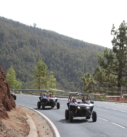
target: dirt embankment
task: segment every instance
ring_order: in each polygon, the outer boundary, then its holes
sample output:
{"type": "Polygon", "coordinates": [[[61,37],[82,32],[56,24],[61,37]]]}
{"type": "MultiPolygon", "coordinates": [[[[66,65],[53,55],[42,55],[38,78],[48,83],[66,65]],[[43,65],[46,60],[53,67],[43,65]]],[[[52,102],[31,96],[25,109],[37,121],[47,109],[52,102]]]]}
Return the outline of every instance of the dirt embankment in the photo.
{"type": "Polygon", "coordinates": [[[0,68],[0,118],[9,118],[8,113],[7,115],[7,111],[9,111],[13,109],[13,107],[14,109],[16,105],[13,98],[12,97],[10,93],[10,89],[8,83],[6,81],[6,75],[3,71],[1,66],[0,68]]]}
{"type": "Polygon", "coordinates": [[[29,124],[28,126],[26,119],[27,121],[26,113],[19,108],[17,108],[13,97],[11,95],[9,86],[7,82],[6,81],[6,75],[3,71],[1,65],[0,67],[0,137],[23,137],[28,135],[29,133],[29,124]]]}
{"type": "Polygon", "coordinates": [[[32,118],[36,126],[37,130],[38,137],[52,137],[54,136],[54,132],[44,119],[37,113],[36,113],[30,109],[23,107],[16,106],[14,99],[11,95],[9,86],[7,82],[6,81],[6,76],[2,69],[2,67],[0,67],[0,137],[26,137],[30,135],[29,133],[30,131],[30,126],[28,122],[28,115],[32,118]]]}
{"type": "Polygon", "coordinates": [[[12,109],[14,110],[8,111],[7,112],[9,118],[4,119],[0,119],[0,137],[27,137],[29,133],[30,128],[27,122],[28,117],[27,119],[26,114],[21,108],[17,107],[16,108],[12,109]]]}

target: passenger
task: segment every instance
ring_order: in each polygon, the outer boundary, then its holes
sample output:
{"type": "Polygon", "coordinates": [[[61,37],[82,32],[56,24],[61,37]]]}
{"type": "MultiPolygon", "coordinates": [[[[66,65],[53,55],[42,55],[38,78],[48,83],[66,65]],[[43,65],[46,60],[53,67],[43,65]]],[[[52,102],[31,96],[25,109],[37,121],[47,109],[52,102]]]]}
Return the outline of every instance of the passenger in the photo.
{"type": "Polygon", "coordinates": [[[77,102],[75,98],[72,98],[72,102],[71,103],[77,104],[77,102]]]}
{"type": "Polygon", "coordinates": [[[83,103],[87,103],[86,99],[83,95],[82,101],[83,103]]]}
{"type": "Polygon", "coordinates": [[[49,94],[48,98],[49,97],[53,97],[52,94],[49,94]]]}

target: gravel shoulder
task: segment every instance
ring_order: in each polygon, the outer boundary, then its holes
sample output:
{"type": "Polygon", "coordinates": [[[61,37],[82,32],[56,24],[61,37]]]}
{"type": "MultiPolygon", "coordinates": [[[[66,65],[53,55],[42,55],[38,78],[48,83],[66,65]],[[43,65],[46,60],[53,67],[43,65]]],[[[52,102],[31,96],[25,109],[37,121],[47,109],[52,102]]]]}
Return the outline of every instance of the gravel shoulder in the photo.
{"type": "Polygon", "coordinates": [[[0,120],[0,137],[25,137],[29,134],[30,128],[27,122],[27,119],[25,111],[24,111],[18,107],[15,108],[10,111],[7,111],[9,118],[1,119],[0,120]]]}
{"type": "Polygon", "coordinates": [[[5,119],[0,119],[0,137],[28,137],[30,132],[31,132],[30,130],[30,126],[28,122],[29,117],[30,115],[30,117],[34,123],[34,124],[36,127],[36,129],[38,137],[54,137],[54,133],[52,129],[45,119],[39,114],[32,110],[31,109],[20,106],[15,106],[17,107],[10,111],[8,111],[9,118],[5,119]]]}
{"type": "Polygon", "coordinates": [[[30,115],[33,120],[35,124],[37,129],[38,137],[54,137],[53,131],[49,124],[47,122],[41,115],[30,109],[25,107],[21,107],[20,105],[20,108],[26,111],[28,115],[30,115]]]}

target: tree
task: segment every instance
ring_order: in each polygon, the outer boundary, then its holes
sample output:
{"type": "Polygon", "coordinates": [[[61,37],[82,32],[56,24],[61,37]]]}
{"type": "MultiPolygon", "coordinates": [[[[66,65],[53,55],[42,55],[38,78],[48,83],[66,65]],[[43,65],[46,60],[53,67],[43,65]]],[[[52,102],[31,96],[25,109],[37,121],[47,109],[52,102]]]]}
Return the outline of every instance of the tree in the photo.
{"type": "Polygon", "coordinates": [[[86,75],[85,73],[83,77],[81,77],[81,80],[84,86],[83,85],[83,90],[88,93],[88,92],[92,92],[96,84],[96,80],[95,82],[94,77],[93,79],[90,73],[86,73],[86,75]]]}
{"type": "MultiPolygon", "coordinates": [[[[121,87],[124,86],[122,87],[126,86],[127,76],[127,25],[124,20],[119,27],[120,28],[116,29],[115,28],[114,24],[113,27],[111,31],[111,33],[113,36],[114,37],[112,41],[113,49],[111,50],[106,49],[104,52],[104,57],[100,56],[98,56],[98,60],[99,66],[103,71],[102,76],[103,74],[103,78],[101,82],[103,82],[103,85],[106,79],[107,86],[116,86],[119,92],[121,92],[121,87]]],[[[96,68],[95,75],[96,76],[97,76],[97,70],[96,68]]],[[[98,80],[97,77],[96,78],[96,80],[98,80]]],[[[100,75],[99,73],[98,77],[100,75]]]]}
{"type": "Polygon", "coordinates": [[[10,68],[8,70],[6,77],[6,79],[10,87],[10,88],[14,89],[18,89],[21,88],[22,83],[16,79],[16,73],[13,67],[14,66],[10,66],[10,68]]]}
{"type": "Polygon", "coordinates": [[[42,57],[41,59],[40,57],[37,63],[37,65],[34,70],[34,75],[35,87],[39,89],[43,89],[47,88],[47,82],[48,80],[47,75],[48,73],[46,64],[42,61],[42,57]]]}
{"type": "Polygon", "coordinates": [[[18,22],[13,22],[15,21],[5,19],[0,17],[0,29],[0,43],[0,63],[5,71],[11,66],[9,65],[16,64],[14,65],[15,67],[16,75],[22,82],[22,87],[25,88],[32,88],[31,82],[33,81],[33,68],[35,67],[39,57],[41,57],[48,67],[48,70],[53,71],[58,81],[57,80],[57,85],[61,89],[63,89],[67,91],[74,91],[81,90],[81,83],[80,78],[83,74],[88,72],[92,73],[94,68],[96,67],[97,63],[96,55],[102,52],[103,52],[104,48],[105,47],[103,47],[78,40],[68,37],[60,35],[55,32],[39,29],[36,24],[33,24],[31,28],[31,26],[27,26],[18,22]]]}
{"type": "Polygon", "coordinates": [[[127,87],[127,49],[127,25],[124,20],[120,25],[118,29],[115,29],[115,28],[114,24],[111,31],[111,33],[113,36],[112,44],[113,46],[112,50],[106,49],[104,51],[104,56],[98,55],[98,65],[90,79],[90,74],[88,74],[84,75],[81,79],[83,83],[84,87],[84,90],[89,90],[94,87],[94,88],[98,86],[99,88],[104,90],[104,88],[113,88],[117,87],[119,93],[121,93],[121,87],[127,87]]]}
{"type": "Polygon", "coordinates": [[[51,88],[56,88],[56,79],[53,74],[55,72],[51,71],[50,72],[48,78],[48,87],[51,88]]]}

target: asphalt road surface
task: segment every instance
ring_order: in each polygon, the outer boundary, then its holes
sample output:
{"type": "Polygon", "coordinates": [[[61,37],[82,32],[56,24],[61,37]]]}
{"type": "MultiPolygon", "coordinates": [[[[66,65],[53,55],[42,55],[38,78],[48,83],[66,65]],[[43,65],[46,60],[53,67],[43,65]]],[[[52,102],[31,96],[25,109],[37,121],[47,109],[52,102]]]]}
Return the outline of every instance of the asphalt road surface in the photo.
{"type": "Polygon", "coordinates": [[[92,119],[91,117],[88,121],[84,118],[74,118],[74,121],[71,123],[68,122],[70,121],[65,120],[65,109],[67,109],[67,104],[66,106],[67,100],[66,98],[60,98],[59,97],[58,102],[60,102],[60,109],[58,109],[55,107],[52,109],[51,109],[47,107],[46,108],[45,110],[39,109],[37,109],[37,102],[39,101],[39,97],[34,95],[28,95],[20,94],[16,94],[17,98],[16,103],[18,105],[22,105],[33,108],[39,111],[48,117],[54,124],[58,130],[60,134],[61,137],[127,137],[127,103],[122,103],[108,102],[104,102],[94,101],[94,111],[98,112],[97,113],[97,121],[95,122],[92,121],[92,119]]]}

